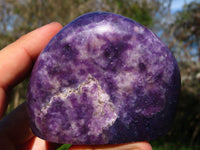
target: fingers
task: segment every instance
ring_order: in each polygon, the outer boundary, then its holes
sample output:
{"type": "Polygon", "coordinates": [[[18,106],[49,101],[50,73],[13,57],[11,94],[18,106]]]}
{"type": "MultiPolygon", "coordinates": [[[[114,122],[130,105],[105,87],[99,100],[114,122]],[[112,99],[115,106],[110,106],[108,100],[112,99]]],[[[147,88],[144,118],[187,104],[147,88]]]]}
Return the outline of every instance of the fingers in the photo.
{"type": "Polygon", "coordinates": [[[62,27],[59,23],[51,23],[35,30],[23,36],[15,42],[9,45],[2,50],[0,52],[0,87],[4,88],[5,90],[9,87],[11,87],[17,83],[21,80],[29,73],[34,62],[39,54],[44,48],[50,40],[62,27]]]}
{"type": "MultiPolygon", "coordinates": [[[[8,145],[10,146],[15,145],[19,145],[23,143],[26,143],[19,149],[23,149],[30,150],[28,149],[35,150],[49,150],[54,149],[59,146],[59,145],[47,142],[39,138],[33,137],[33,135],[29,126],[28,113],[27,115],[26,107],[26,103],[24,103],[21,105],[6,117],[0,121],[0,147],[5,147],[8,145]]],[[[124,144],[114,145],[102,145],[98,146],[92,145],[86,146],[88,145],[80,146],[73,146],[68,150],[152,150],[151,146],[149,143],[145,142],[137,142],[135,143],[124,144]]]]}
{"type": "Polygon", "coordinates": [[[11,143],[18,144],[19,144],[23,143],[27,141],[33,137],[33,134],[30,128],[29,122],[29,118],[26,110],[26,103],[24,103],[18,107],[8,115],[1,120],[0,123],[0,135],[5,137],[5,138],[9,139],[11,143]]]}
{"type": "Polygon", "coordinates": [[[114,145],[102,145],[98,146],[94,145],[75,146],[70,147],[69,150],[152,150],[152,149],[151,145],[147,142],[137,142],[135,143],[122,144],[114,145]]]}
{"type": "Polygon", "coordinates": [[[23,36],[15,42],[9,45],[0,51],[0,116],[2,116],[3,110],[4,112],[6,102],[5,100],[6,94],[6,90],[13,87],[15,85],[21,81],[29,74],[34,63],[37,57],[47,44],[50,40],[62,27],[59,23],[51,23],[35,30],[23,36]]]}
{"type": "Polygon", "coordinates": [[[51,143],[41,139],[37,137],[33,137],[33,138],[24,144],[19,146],[17,146],[17,150],[55,150],[61,145],[59,144],[51,143]]]}
{"type": "Polygon", "coordinates": [[[46,141],[34,136],[30,128],[29,122],[29,118],[27,112],[26,103],[24,103],[18,107],[7,116],[0,121],[0,147],[6,149],[12,150],[16,145],[18,149],[23,150],[53,150],[59,147],[59,145],[58,144],[50,143],[46,141]]]}

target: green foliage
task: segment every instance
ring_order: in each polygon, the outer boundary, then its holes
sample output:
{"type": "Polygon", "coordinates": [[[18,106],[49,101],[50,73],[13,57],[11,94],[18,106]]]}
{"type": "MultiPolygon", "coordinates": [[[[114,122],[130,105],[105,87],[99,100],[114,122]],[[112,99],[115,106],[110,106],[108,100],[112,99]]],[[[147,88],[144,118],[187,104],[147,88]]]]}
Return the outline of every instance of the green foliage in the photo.
{"type": "Polygon", "coordinates": [[[123,11],[123,15],[124,13],[127,17],[128,16],[133,19],[146,26],[148,26],[152,25],[153,21],[152,23],[153,20],[150,12],[152,11],[148,8],[148,5],[146,1],[143,1],[141,5],[138,5],[137,0],[136,2],[132,4],[129,7],[131,8],[127,9],[129,11],[123,11]]]}
{"type": "Polygon", "coordinates": [[[111,0],[107,2],[108,4],[108,5],[112,6],[112,5],[114,6],[110,8],[115,12],[124,16],[126,16],[144,25],[145,26],[149,26],[153,25],[152,11],[153,11],[156,9],[154,8],[149,7],[149,5],[148,1],[144,0],[139,2],[137,1],[131,0],[133,1],[127,0],[122,1],[120,0],[111,0]]]}
{"type": "Polygon", "coordinates": [[[195,144],[200,147],[200,106],[200,92],[199,94],[200,88],[200,2],[196,2],[194,1],[184,6],[183,10],[176,13],[176,19],[172,25],[170,26],[172,30],[171,31],[173,36],[175,40],[174,44],[174,48],[177,52],[177,45],[179,44],[180,55],[178,55],[180,60],[179,62],[179,66],[181,70],[182,84],[182,88],[181,92],[179,105],[177,114],[174,125],[169,137],[179,145],[182,143],[190,145],[192,148],[195,144]]]}
{"type": "Polygon", "coordinates": [[[12,42],[16,39],[12,37],[12,34],[11,36],[8,32],[8,34],[0,33],[0,49],[4,48],[6,45],[10,44],[10,42],[12,42]]]}
{"type": "Polygon", "coordinates": [[[76,1],[56,0],[56,4],[54,0],[28,0],[24,1],[9,1],[4,4],[10,7],[1,8],[10,13],[4,15],[4,13],[2,17],[5,22],[0,22],[0,26],[5,26],[10,28],[10,32],[4,30],[4,35],[0,40],[0,47],[3,47],[9,43],[15,40],[26,33],[31,31],[41,26],[49,23],[55,21],[59,22],[64,25],[65,25],[77,17],[85,13],[93,11],[107,11],[120,14],[126,16],[135,20],[144,25],[149,27],[149,26],[153,25],[152,12],[156,10],[156,7],[149,7],[151,6],[147,0],[143,0],[139,2],[132,0],[123,0],[125,1],[117,0],[107,0],[109,1],[103,0],[74,0],[76,1]],[[7,38],[11,37],[12,40],[7,38]],[[2,39],[6,39],[5,41],[2,39]]]}
{"type": "Polygon", "coordinates": [[[8,99],[12,102],[10,103],[9,104],[7,108],[6,114],[5,115],[9,114],[11,111],[19,105],[23,103],[26,99],[26,94],[28,86],[28,81],[30,80],[26,79],[24,81],[19,84],[15,88],[10,91],[9,90],[9,94],[7,98],[8,99]]]}
{"type": "Polygon", "coordinates": [[[184,41],[190,45],[192,45],[195,41],[199,46],[200,44],[200,3],[198,2],[192,2],[189,4],[184,6],[183,10],[178,12],[176,18],[177,18],[175,21],[173,25],[175,27],[175,31],[174,33],[175,37],[179,40],[183,40],[184,41]]]}
{"type": "Polygon", "coordinates": [[[71,145],[69,144],[64,144],[60,146],[57,150],[68,150],[71,145]]]}
{"type": "Polygon", "coordinates": [[[189,146],[182,144],[184,145],[178,146],[176,144],[172,143],[163,143],[154,141],[152,142],[151,143],[153,150],[199,150],[200,147],[196,146],[192,147],[192,148],[189,146]]]}

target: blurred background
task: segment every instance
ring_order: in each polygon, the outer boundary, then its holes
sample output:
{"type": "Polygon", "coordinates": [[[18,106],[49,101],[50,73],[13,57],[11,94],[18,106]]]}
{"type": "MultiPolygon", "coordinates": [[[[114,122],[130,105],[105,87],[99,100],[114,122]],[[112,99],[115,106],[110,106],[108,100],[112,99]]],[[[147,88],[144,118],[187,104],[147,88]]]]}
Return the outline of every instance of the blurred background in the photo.
{"type": "MultiPolygon", "coordinates": [[[[153,30],[168,46],[174,54],[179,64],[181,75],[182,86],[178,109],[172,128],[166,136],[156,140],[150,141],[154,150],[200,150],[200,0],[120,0],[42,0],[0,0],[0,49],[17,39],[28,32],[41,26],[54,21],[60,22],[62,25],[66,25],[77,17],[85,13],[95,11],[107,11],[123,15],[135,20],[153,30]]],[[[12,101],[8,104],[7,114],[26,100],[26,91],[28,84],[28,78],[24,81],[17,86],[16,86],[11,95],[12,101]]]]}

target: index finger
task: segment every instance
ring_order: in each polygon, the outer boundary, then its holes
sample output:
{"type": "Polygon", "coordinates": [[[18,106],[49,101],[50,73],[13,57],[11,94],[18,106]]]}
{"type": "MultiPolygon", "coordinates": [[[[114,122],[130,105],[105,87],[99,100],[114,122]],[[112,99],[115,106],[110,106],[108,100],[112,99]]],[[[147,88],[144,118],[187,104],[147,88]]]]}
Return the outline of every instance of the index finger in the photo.
{"type": "Polygon", "coordinates": [[[2,110],[5,104],[5,93],[7,89],[11,88],[25,78],[30,72],[35,60],[39,54],[50,40],[62,27],[59,23],[51,23],[35,30],[23,36],[15,42],[9,45],[0,51],[0,115],[2,114],[2,110]]]}
{"type": "Polygon", "coordinates": [[[12,87],[12,85],[15,85],[19,80],[24,78],[24,77],[30,70],[34,62],[39,54],[44,48],[49,41],[62,27],[59,23],[51,23],[35,30],[23,36],[15,42],[9,45],[2,50],[0,52],[0,87],[7,89],[8,87],[12,87]]]}

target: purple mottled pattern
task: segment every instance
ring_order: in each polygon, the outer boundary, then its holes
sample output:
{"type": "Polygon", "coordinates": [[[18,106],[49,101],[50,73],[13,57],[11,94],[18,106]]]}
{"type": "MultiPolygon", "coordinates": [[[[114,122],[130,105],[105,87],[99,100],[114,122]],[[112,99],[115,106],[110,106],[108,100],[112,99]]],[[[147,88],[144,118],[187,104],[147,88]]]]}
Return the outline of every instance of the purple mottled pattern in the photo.
{"type": "Polygon", "coordinates": [[[38,58],[32,71],[27,97],[28,109],[31,122],[31,127],[35,135],[52,142],[74,144],[113,144],[126,143],[136,141],[147,141],[161,136],[167,133],[172,123],[177,105],[177,101],[180,89],[180,75],[177,63],[172,53],[162,41],[153,33],[150,30],[136,22],[125,17],[110,13],[102,12],[95,12],[81,16],[63,28],[48,44],[38,58]]]}

